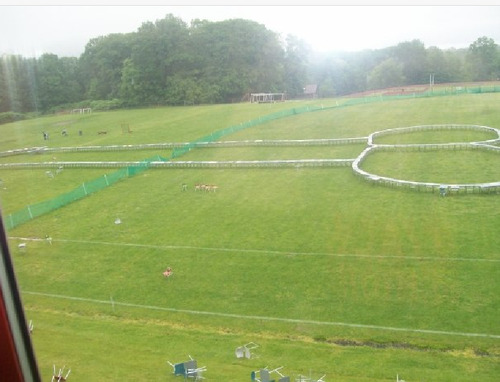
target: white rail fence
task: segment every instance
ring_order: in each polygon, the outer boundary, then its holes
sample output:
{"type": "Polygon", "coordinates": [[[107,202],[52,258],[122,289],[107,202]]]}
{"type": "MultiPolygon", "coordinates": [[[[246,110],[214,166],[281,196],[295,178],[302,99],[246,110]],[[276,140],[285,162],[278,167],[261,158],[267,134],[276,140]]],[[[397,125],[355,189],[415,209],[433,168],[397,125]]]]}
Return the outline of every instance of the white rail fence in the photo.
{"type": "MultiPolygon", "coordinates": [[[[275,140],[226,141],[206,142],[196,142],[195,147],[230,147],[253,146],[310,146],[350,144],[364,143],[368,145],[356,159],[320,159],[249,161],[242,160],[236,161],[155,161],[148,162],[142,161],[110,161],[104,162],[96,161],[11,163],[0,164],[0,168],[120,168],[130,166],[146,166],[150,168],[250,168],[321,167],[342,167],[351,166],[355,174],[371,183],[397,188],[407,188],[412,190],[432,192],[445,192],[450,194],[473,193],[500,193],[500,182],[451,184],[412,181],[382,176],[362,170],[361,165],[368,155],[381,151],[400,151],[473,150],[486,150],[500,153],[500,130],[489,126],[471,125],[445,124],[447,125],[427,125],[388,129],[372,133],[368,137],[333,139],[275,140]],[[495,133],[496,138],[482,141],[422,144],[377,144],[373,142],[378,138],[386,135],[403,134],[428,130],[459,130],[477,130],[495,133]]],[[[24,148],[0,153],[0,157],[14,155],[56,152],[103,151],[167,149],[185,146],[187,143],[160,143],[158,144],[128,145],[66,147],[53,148],[43,147],[24,148]]]]}
{"type": "Polygon", "coordinates": [[[206,147],[208,148],[227,147],[264,146],[317,146],[338,145],[367,143],[369,137],[356,137],[354,138],[328,139],[279,140],[254,140],[232,141],[196,142],[192,143],[184,142],[172,142],[147,144],[127,145],[86,146],[64,147],[35,147],[18,149],[0,152],[0,157],[4,157],[16,155],[35,154],[42,154],[62,152],[95,152],[118,151],[149,150],[181,148],[187,145],[192,145],[197,148],[206,147]]]}
{"type": "Polygon", "coordinates": [[[109,161],[105,162],[93,161],[63,162],[44,162],[22,163],[12,163],[0,164],[0,168],[21,169],[36,168],[121,168],[131,166],[145,166],[151,168],[251,168],[290,167],[332,167],[351,166],[355,159],[305,159],[301,160],[288,160],[250,161],[153,161],[149,162],[137,161],[109,161]]]}
{"type": "Polygon", "coordinates": [[[481,150],[494,151],[500,153],[500,130],[498,129],[485,126],[473,125],[463,125],[450,124],[446,125],[435,125],[415,126],[403,128],[388,129],[371,134],[368,139],[368,147],[353,161],[352,166],[354,173],[371,183],[397,188],[406,188],[419,191],[438,192],[442,194],[499,193],[500,193],[500,181],[481,183],[444,184],[442,183],[422,182],[398,179],[382,176],[365,171],[360,167],[363,161],[370,155],[379,151],[423,151],[446,150],[481,150]],[[455,129],[460,129],[489,131],[496,134],[498,138],[477,142],[467,142],[432,144],[375,144],[374,140],[378,137],[386,135],[401,134],[425,130],[452,130],[455,129]]]}

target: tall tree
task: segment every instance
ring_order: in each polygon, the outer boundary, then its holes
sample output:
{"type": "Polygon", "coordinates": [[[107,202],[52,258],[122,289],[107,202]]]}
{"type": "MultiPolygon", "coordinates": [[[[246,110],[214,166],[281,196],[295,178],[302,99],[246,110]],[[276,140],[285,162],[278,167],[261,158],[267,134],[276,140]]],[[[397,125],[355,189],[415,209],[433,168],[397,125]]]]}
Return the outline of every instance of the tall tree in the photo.
{"type": "Polygon", "coordinates": [[[130,106],[134,106],[141,105],[140,93],[139,88],[139,83],[137,82],[139,78],[138,71],[133,62],[131,58],[127,58],[123,63],[121,75],[120,88],[119,95],[122,100],[124,100],[126,105],[130,106]]]}
{"type": "MultiPolygon", "coordinates": [[[[165,95],[167,79],[183,68],[183,62],[185,50],[188,45],[187,40],[189,36],[187,25],[180,19],[170,14],[154,23],[148,22],[143,24],[134,36],[130,58],[131,62],[127,64],[134,71],[134,98],[145,104],[163,104],[167,102],[165,95]]],[[[125,81],[131,81],[128,77],[125,81]]]]}
{"type": "Polygon", "coordinates": [[[407,42],[402,42],[392,49],[392,56],[403,65],[403,74],[406,80],[406,84],[424,84],[428,82],[429,76],[429,70],[427,64],[427,56],[424,44],[419,39],[407,42]]]}
{"type": "Polygon", "coordinates": [[[99,100],[111,99],[119,96],[119,92],[121,80],[121,72],[125,59],[130,57],[132,39],[131,34],[109,34],[111,35],[95,38],[90,40],[79,60],[81,75],[86,81],[85,92],[87,98],[99,100]]]}
{"type": "Polygon", "coordinates": [[[404,85],[407,82],[403,73],[403,66],[400,62],[393,58],[389,58],[384,61],[375,67],[370,73],[368,77],[368,89],[380,89],[387,88],[404,85]]]}
{"type": "Polygon", "coordinates": [[[196,75],[201,77],[211,89],[217,90],[220,100],[224,102],[240,101],[244,94],[252,92],[272,92],[283,91],[283,50],[277,35],[256,22],[239,19],[234,19],[221,22],[196,22],[191,28],[192,45],[195,62],[199,63],[196,70],[196,75]]]}
{"type": "Polygon", "coordinates": [[[79,101],[83,98],[83,85],[79,82],[78,65],[77,59],[68,57],[64,58],[60,58],[56,55],[52,54],[43,54],[37,61],[36,65],[37,93],[38,105],[41,111],[47,111],[56,106],[79,101]]]}
{"type": "Polygon", "coordinates": [[[307,69],[309,61],[310,47],[302,40],[293,35],[289,35],[286,37],[285,60],[284,70],[285,80],[285,88],[290,98],[294,98],[303,95],[303,90],[308,81],[307,69]]]}
{"type": "Polygon", "coordinates": [[[444,51],[444,54],[446,62],[446,73],[445,80],[442,81],[436,78],[436,82],[460,82],[466,80],[465,69],[465,65],[466,49],[449,49],[444,51]]]}
{"type": "Polygon", "coordinates": [[[469,47],[469,53],[467,57],[467,61],[469,65],[469,71],[471,80],[475,81],[480,80],[478,81],[494,80],[500,78],[500,52],[499,47],[492,38],[490,38],[483,36],[474,41],[469,47]]]}
{"type": "Polygon", "coordinates": [[[23,57],[15,55],[6,55],[1,57],[0,62],[0,112],[11,111],[24,113],[37,110],[37,90],[35,82],[35,59],[24,59],[23,57]]]}
{"type": "Polygon", "coordinates": [[[37,60],[37,86],[39,103],[41,110],[46,111],[52,107],[67,102],[61,92],[64,81],[62,72],[59,63],[59,59],[57,55],[51,54],[44,54],[37,60]]]}
{"type": "Polygon", "coordinates": [[[331,54],[324,54],[321,53],[317,54],[313,54],[310,59],[309,73],[312,83],[318,84],[319,87],[318,92],[319,97],[334,97],[337,93],[337,89],[334,80],[335,57],[331,54]]]}

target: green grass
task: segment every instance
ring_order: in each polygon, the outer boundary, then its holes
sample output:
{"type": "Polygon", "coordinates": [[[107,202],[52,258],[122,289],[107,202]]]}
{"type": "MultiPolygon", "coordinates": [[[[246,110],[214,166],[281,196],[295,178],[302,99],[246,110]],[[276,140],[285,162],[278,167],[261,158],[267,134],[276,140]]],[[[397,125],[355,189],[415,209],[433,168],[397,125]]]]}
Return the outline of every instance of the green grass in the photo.
{"type": "MultiPolygon", "coordinates": [[[[366,346],[340,346],[333,344],[257,335],[251,337],[261,346],[255,350],[259,358],[247,360],[239,360],[234,357],[233,349],[246,343],[249,337],[245,333],[212,331],[195,327],[180,327],[161,320],[147,320],[143,319],[125,320],[116,312],[94,317],[45,311],[32,311],[32,315],[38,326],[33,339],[40,356],[38,361],[49,366],[56,358],[58,367],[65,365],[72,367],[70,378],[86,381],[89,369],[99,373],[99,381],[132,380],[136,378],[174,381],[182,379],[171,376],[172,369],[165,361],[180,362],[187,360],[190,353],[198,359],[199,365],[207,367],[206,380],[224,380],[245,381],[251,380],[249,370],[257,370],[262,367],[288,365],[281,371],[294,377],[300,373],[318,378],[326,373],[326,380],[351,381],[387,381],[395,379],[396,374],[407,380],[426,380],[455,381],[457,375],[473,375],[475,380],[494,380],[487,370],[496,370],[497,360],[466,352],[401,349],[394,347],[376,349],[366,346]],[[131,338],[135,339],[133,345],[137,352],[131,349],[131,338]],[[74,350],[75,345],[81,348],[77,354],[74,350]],[[356,371],[362,369],[362,373],[356,371]]],[[[42,370],[45,377],[50,376],[51,366],[42,370]]]]}
{"type": "Polygon", "coordinates": [[[498,115],[495,111],[498,100],[498,94],[477,94],[458,96],[399,100],[382,102],[376,102],[336,109],[332,109],[303,114],[261,125],[231,135],[231,139],[290,139],[362,137],[384,129],[430,124],[473,124],[489,126],[498,128],[498,115]]]}
{"type": "MultiPolygon", "coordinates": [[[[252,370],[284,366],[283,372],[293,377],[299,374],[327,375],[326,381],[393,381],[396,374],[407,380],[495,381],[499,373],[499,256],[500,200],[497,195],[466,195],[442,198],[437,195],[374,186],[354,176],[350,167],[334,168],[264,169],[152,169],[9,231],[15,267],[27,315],[35,324],[33,339],[42,374],[48,379],[53,365],[72,367],[71,378],[83,380],[94,374],[101,380],[176,380],[165,361],[181,362],[190,354],[207,367],[206,380],[248,381],[252,370]],[[258,342],[259,359],[236,360],[233,349],[250,341],[258,342]],[[25,252],[18,251],[16,237],[44,238],[47,233],[54,239],[52,245],[45,241],[29,241],[25,252]],[[217,193],[194,192],[194,183],[218,184],[217,193]],[[173,266],[174,276],[166,281],[160,273],[168,266],[173,266]],[[489,334],[497,337],[462,335],[467,333],[489,334]],[[188,191],[182,191],[181,183],[188,183],[188,191]],[[118,216],[123,223],[113,224],[118,216]]],[[[471,123],[500,127],[498,114],[482,112],[498,104],[499,96],[486,94],[385,102],[314,112],[259,125],[227,137],[233,139],[292,139],[362,137],[380,129],[434,123],[471,123]]],[[[270,105],[230,105],[196,108],[174,108],[105,113],[90,116],[117,126],[126,118],[137,126],[131,135],[95,136],[103,144],[144,143],[191,140],[205,135],[217,123],[222,128],[275,110],[299,106],[289,103],[270,105]]],[[[375,153],[362,165],[390,176],[449,179],[455,171],[464,181],[498,180],[498,153],[476,151],[439,152],[375,153]]],[[[3,185],[0,194],[4,214],[68,191],[111,170],[66,169],[52,180],[41,170],[0,170],[3,185]]],[[[364,145],[347,146],[195,149],[178,160],[240,160],[356,157],[364,145]]],[[[5,133],[0,140],[0,147],[18,148],[8,139],[31,140],[31,128],[42,121],[0,126],[5,133]]],[[[56,154],[63,158],[117,160],[136,158],[136,151],[98,154],[56,154]]],[[[58,145],[85,137],[71,136],[54,138],[49,144],[58,145]]],[[[453,131],[448,138],[462,140],[463,136],[453,131]]]]}
{"type": "Polygon", "coordinates": [[[303,159],[352,159],[357,157],[364,148],[363,144],[347,144],[345,145],[319,146],[306,146],[284,147],[277,146],[271,147],[248,147],[226,148],[208,148],[196,149],[181,157],[177,160],[214,160],[218,161],[237,160],[280,160],[303,159]]]}
{"type": "MultiPolygon", "coordinates": [[[[12,213],[33,204],[51,199],[68,192],[80,186],[85,182],[102,176],[113,170],[107,169],[67,169],[53,178],[48,177],[46,173],[49,169],[39,168],[40,169],[28,169],[0,170],[0,179],[2,179],[2,184],[0,187],[0,205],[4,214],[12,213]]],[[[50,169],[54,173],[56,169],[50,169]]]]}
{"type": "Polygon", "coordinates": [[[222,129],[266,115],[275,113],[281,110],[287,110],[296,106],[289,103],[278,103],[274,104],[245,104],[186,107],[156,108],[136,110],[124,110],[109,112],[98,112],[88,115],[58,115],[23,121],[12,124],[0,126],[2,137],[0,144],[0,151],[30,147],[48,146],[53,147],[128,144],[141,144],[171,142],[188,142],[222,129]],[[129,125],[131,133],[123,133],[122,124],[129,125]],[[48,132],[50,137],[48,141],[43,140],[42,131],[48,132]],[[65,138],[61,133],[64,128],[69,133],[65,138]],[[104,130],[107,134],[98,134],[104,130]],[[81,129],[82,135],[78,135],[81,129]]]}
{"type": "Polygon", "coordinates": [[[60,152],[33,154],[10,156],[2,159],[2,163],[31,163],[54,162],[73,162],[94,161],[98,162],[115,161],[140,161],[159,155],[160,157],[169,158],[173,150],[169,149],[150,149],[148,150],[99,151],[91,152],[60,152]]]}
{"type": "Polygon", "coordinates": [[[500,168],[498,164],[500,160],[500,151],[436,151],[414,152],[378,152],[368,156],[361,166],[364,170],[374,174],[400,179],[415,181],[453,184],[458,183],[482,183],[495,182],[500,179],[500,168]]]}
{"type": "Polygon", "coordinates": [[[459,129],[455,130],[433,130],[409,132],[382,136],[374,138],[374,143],[379,144],[413,144],[417,143],[422,144],[437,144],[444,143],[467,142],[484,141],[497,138],[494,132],[478,130],[466,130],[459,129]]]}

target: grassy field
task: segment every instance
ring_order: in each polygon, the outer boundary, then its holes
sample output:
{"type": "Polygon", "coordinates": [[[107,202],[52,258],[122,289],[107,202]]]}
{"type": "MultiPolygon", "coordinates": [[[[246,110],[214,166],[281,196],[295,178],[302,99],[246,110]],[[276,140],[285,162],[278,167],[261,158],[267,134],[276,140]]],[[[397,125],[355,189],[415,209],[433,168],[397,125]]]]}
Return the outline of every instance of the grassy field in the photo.
{"type": "MultiPolygon", "coordinates": [[[[332,381],[392,381],[398,375],[408,381],[497,381],[500,370],[499,282],[500,276],[500,200],[497,195],[466,195],[442,198],[437,195],[373,186],[354,176],[350,167],[333,168],[227,169],[152,169],[7,232],[27,316],[34,321],[33,340],[42,376],[49,380],[53,364],[70,367],[72,381],[177,380],[167,362],[183,362],[191,355],[208,368],[204,378],[211,381],[249,381],[252,369],[285,367],[280,371],[293,378],[301,374],[332,381]],[[255,359],[236,359],[234,348],[252,341],[260,345],[255,359]],[[196,183],[217,184],[217,193],[193,191],[196,183]],[[52,244],[44,240],[28,241],[25,252],[16,248],[21,238],[42,238],[52,236],[52,244]],[[175,274],[166,280],[161,272],[170,265],[175,274]]],[[[301,102],[269,105],[244,104],[123,111],[79,116],[55,116],[1,126],[0,150],[46,145],[56,146],[186,142],[237,123],[301,105],[301,102]],[[129,124],[133,133],[122,133],[122,123],[129,124]],[[61,126],[67,126],[69,137],[60,136],[61,126]],[[49,142],[42,139],[44,129],[52,134],[49,142]]],[[[483,94],[382,102],[307,113],[259,125],[228,136],[227,140],[364,137],[380,129],[426,124],[463,123],[500,127],[500,115],[496,112],[500,94],[483,94]]],[[[380,174],[414,180],[479,182],[499,180],[499,155],[492,152],[377,153],[369,157],[365,168],[380,174]]],[[[5,215],[33,203],[53,198],[113,169],[67,169],[50,180],[43,170],[0,170],[0,201],[5,215]]],[[[195,149],[178,160],[244,160],[328,158],[355,158],[365,146],[357,144],[341,146],[195,149]]],[[[107,152],[103,153],[58,153],[55,160],[137,160],[157,155],[169,157],[169,150],[107,152]]],[[[404,135],[404,141],[466,141],[492,138],[467,131],[404,135]]],[[[42,154],[0,158],[1,162],[51,160],[42,154]]],[[[337,100],[319,100],[303,104],[334,105],[337,100]]]]}
{"type": "Polygon", "coordinates": [[[380,152],[370,156],[363,164],[363,168],[372,173],[395,178],[416,181],[454,184],[467,183],[486,183],[496,181],[500,178],[499,153],[490,151],[427,151],[425,152],[380,152]]]}

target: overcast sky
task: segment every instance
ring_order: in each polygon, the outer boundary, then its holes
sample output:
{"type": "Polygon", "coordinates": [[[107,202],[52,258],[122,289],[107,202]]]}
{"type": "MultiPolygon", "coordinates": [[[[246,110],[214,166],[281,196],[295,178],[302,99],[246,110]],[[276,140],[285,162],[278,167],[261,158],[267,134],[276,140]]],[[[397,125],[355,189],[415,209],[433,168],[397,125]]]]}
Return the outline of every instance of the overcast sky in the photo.
{"type": "MultiPolygon", "coordinates": [[[[500,6],[488,0],[487,5],[455,5],[444,2],[448,5],[374,5],[377,1],[349,2],[357,5],[341,5],[335,2],[331,5],[293,5],[253,6],[205,5],[186,5],[180,6],[136,5],[132,2],[119,2],[114,5],[98,6],[92,5],[78,6],[70,1],[56,1],[43,6],[25,5],[10,5],[5,1],[0,0],[0,54],[19,54],[25,57],[39,56],[44,53],[53,53],[59,56],[80,56],[89,40],[107,34],[135,32],[144,22],[160,20],[170,13],[188,23],[195,18],[217,21],[233,18],[243,18],[264,24],[267,28],[282,35],[292,34],[304,40],[316,51],[357,51],[365,49],[379,49],[415,39],[421,40],[426,47],[435,46],[443,49],[452,48],[466,48],[479,37],[486,36],[494,39],[500,45],[500,6]]],[[[18,0],[14,4],[30,4],[34,2],[18,0]]]]}

